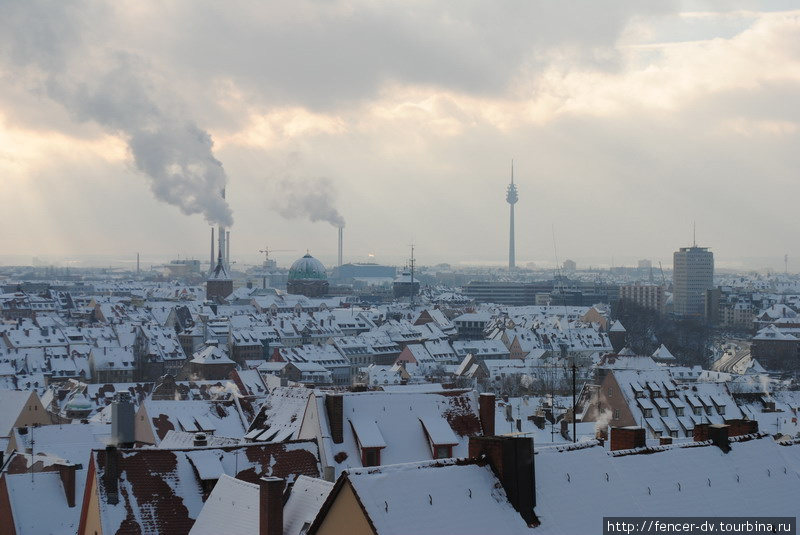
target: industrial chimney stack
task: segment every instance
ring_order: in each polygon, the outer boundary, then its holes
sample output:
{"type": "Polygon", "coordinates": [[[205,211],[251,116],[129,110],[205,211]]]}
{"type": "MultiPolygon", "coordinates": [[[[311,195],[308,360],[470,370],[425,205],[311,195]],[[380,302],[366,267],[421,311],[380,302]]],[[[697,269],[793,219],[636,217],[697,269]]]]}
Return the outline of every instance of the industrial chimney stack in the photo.
{"type": "Polygon", "coordinates": [[[338,227],[338,266],[341,267],[343,263],[343,226],[338,227]]]}

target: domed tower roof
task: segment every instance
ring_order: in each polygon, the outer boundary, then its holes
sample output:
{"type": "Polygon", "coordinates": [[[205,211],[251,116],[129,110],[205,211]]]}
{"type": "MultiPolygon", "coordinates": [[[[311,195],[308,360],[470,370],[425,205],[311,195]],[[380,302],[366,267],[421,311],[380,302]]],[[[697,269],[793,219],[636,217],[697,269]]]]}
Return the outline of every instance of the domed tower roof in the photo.
{"type": "Polygon", "coordinates": [[[326,280],[327,276],[325,267],[321,262],[308,253],[293,263],[289,271],[288,280],[326,280]]]}

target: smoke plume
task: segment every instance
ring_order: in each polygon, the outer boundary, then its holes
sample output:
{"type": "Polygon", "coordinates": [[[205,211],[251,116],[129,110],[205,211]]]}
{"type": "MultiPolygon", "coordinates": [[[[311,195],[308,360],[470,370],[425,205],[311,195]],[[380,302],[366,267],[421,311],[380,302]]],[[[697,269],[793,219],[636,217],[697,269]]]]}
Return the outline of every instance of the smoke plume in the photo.
{"type": "Polygon", "coordinates": [[[178,207],[184,214],[202,214],[208,222],[230,227],[233,221],[231,209],[220,194],[227,180],[222,164],[214,157],[212,137],[192,120],[172,88],[172,83],[144,58],[126,51],[91,48],[84,41],[81,2],[54,4],[31,1],[7,3],[0,8],[0,31],[11,44],[6,51],[0,51],[0,70],[15,74],[14,79],[64,106],[77,121],[94,123],[125,140],[135,169],[148,178],[151,190],[157,199],[178,207]]]}
{"type": "Polygon", "coordinates": [[[279,186],[279,197],[274,204],[274,208],[284,217],[290,219],[305,217],[309,218],[312,222],[325,221],[338,228],[345,226],[345,220],[335,207],[334,199],[336,195],[334,186],[330,179],[322,177],[316,178],[289,178],[282,180],[279,186]]]}

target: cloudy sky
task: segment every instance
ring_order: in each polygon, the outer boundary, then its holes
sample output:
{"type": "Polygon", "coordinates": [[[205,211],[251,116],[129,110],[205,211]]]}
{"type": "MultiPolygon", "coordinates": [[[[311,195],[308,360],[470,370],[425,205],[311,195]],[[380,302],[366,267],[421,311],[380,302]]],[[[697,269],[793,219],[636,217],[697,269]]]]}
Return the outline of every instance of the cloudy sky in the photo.
{"type": "Polygon", "coordinates": [[[443,1],[387,0],[261,2],[192,0],[157,2],[0,0],[0,177],[3,262],[88,255],[208,257],[209,222],[232,222],[232,258],[254,263],[263,247],[292,250],[275,256],[288,262],[306,250],[330,264],[336,256],[336,221],[345,220],[345,260],[401,262],[414,242],[420,263],[502,263],[507,260],[508,208],[504,198],[513,157],[520,199],[517,208],[517,261],[544,266],[569,257],[584,263],[629,265],[639,258],[671,260],[671,251],[691,243],[694,221],[699,244],[711,246],[720,265],[782,268],[785,253],[800,271],[800,249],[795,222],[800,191],[800,11],[794,1],[716,0],[673,1],[607,0],[443,1]],[[217,193],[227,183],[227,203],[217,193]]]}

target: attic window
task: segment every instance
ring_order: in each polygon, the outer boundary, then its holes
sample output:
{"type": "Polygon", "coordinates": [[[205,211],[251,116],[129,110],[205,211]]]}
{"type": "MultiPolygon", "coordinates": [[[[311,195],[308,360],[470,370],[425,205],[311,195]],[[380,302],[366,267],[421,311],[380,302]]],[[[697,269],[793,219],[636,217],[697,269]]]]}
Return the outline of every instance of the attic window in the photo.
{"type": "Polygon", "coordinates": [[[380,466],[380,456],[381,448],[362,448],[362,466],[367,467],[376,466],[380,466]]]}

